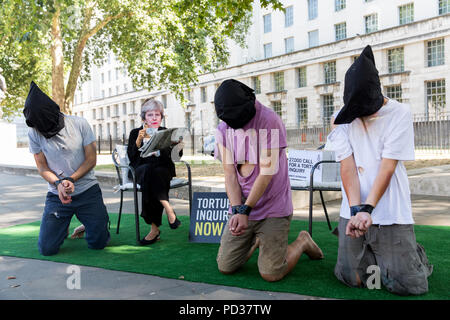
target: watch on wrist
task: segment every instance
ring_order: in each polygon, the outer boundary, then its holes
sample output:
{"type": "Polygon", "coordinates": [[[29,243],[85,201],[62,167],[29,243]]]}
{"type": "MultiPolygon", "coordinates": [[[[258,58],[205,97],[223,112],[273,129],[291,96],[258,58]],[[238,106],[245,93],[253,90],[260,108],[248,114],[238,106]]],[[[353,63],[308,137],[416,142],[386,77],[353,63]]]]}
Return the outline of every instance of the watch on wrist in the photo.
{"type": "Polygon", "coordinates": [[[57,188],[59,184],[64,180],[60,179],[58,181],[57,179],[54,183],[54,184],[56,187],[57,188]]]}

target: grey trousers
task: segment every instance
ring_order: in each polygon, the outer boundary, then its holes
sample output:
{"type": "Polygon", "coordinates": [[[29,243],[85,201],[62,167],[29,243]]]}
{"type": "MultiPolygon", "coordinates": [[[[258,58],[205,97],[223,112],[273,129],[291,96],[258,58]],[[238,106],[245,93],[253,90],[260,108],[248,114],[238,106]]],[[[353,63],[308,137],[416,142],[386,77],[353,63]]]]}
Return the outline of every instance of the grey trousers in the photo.
{"type": "Polygon", "coordinates": [[[371,226],[364,236],[353,239],[344,233],[349,220],[341,217],[338,226],[339,239],[338,256],[334,272],[337,278],[342,282],[351,287],[367,287],[367,282],[372,273],[368,273],[367,268],[372,265],[377,265],[380,271],[381,281],[388,291],[400,295],[419,295],[428,292],[428,276],[432,274],[433,267],[428,261],[424,248],[416,242],[413,225],[407,225],[371,226]],[[357,274],[361,282],[357,281],[357,274]]]}

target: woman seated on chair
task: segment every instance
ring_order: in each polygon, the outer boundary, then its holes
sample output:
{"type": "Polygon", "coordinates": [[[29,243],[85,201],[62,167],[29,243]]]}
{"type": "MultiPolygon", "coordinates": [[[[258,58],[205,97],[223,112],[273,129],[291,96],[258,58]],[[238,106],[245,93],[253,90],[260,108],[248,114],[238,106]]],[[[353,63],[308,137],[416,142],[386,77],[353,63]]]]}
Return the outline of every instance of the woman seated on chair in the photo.
{"type": "MultiPolygon", "coordinates": [[[[160,101],[153,99],[148,99],[142,104],[141,111],[141,116],[143,123],[141,127],[131,130],[129,137],[127,151],[130,162],[130,166],[135,169],[137,183],[140,184],[142,193],[142,210],[141,215],[147,224],[151,224],[151,231],[140,241],[142,246],[152,244],[159,240],[161,232],[158,227],[162,224],[162,216],[164,208],[167,215],[169,225],[171,229],[176,229],[181,223],[178,219],[175,212],[169,202],[169,192],[171,179],[176,175],[174,163],[171,158],[172,147],[160,150],[160,152],[148,157],[142,158],[139,149],[150,139],[152,132],[167,129],[161,126],[162,119],[164,118],[164,110],[163,105],[160,101]]],[[[182,156],[182,149],[178,155],[182,156]]]]}

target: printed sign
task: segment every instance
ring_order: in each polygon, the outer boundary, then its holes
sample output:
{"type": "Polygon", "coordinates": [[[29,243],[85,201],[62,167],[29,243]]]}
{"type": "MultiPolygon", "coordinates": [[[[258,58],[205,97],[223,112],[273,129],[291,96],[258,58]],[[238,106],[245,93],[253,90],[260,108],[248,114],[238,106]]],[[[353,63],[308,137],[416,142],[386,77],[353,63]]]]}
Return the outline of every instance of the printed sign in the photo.
{"type": "MultiPolygon", "coordinates": [[[[288,163],[289,167],[288,172],[291,186],[302,186],[306,183],[309,183],[311,170],[315,163],[324,160],[330,160],[334,159],[334,154],[332,151],[322,150],[294,150],[290,149],[288,156],[288,163]]],[[[334,165],[325,165],[325,167],[319,165],[314,172],[314,182],[323,182],[338,181],[338,167],[334,165]]]]}
{"type": "Polygon", "coordinates": [[[229,200],[227,196],[226,192],[195,192],[193,196],[192,209],[190,219],[190,226],[189,239],[191,242],[214,243],[219,243],[224,229],[228,219],[229,200]]]}

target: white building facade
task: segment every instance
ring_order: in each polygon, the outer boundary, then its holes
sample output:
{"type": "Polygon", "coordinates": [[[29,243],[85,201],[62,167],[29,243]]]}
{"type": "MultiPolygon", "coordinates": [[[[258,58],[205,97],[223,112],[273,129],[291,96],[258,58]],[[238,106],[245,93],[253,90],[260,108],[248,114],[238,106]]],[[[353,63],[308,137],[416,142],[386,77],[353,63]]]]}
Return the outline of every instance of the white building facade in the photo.
{"type": "Polygon", "coordinates": [[[266,10],[255,4],[253,12],[253,23],[249,30],[247,48],[242,48],[230,43],[231,54],[229,66],[216,72],[200,75],[198,84],[192,87],[186,95],[190,103],[184,108],[170,91],[135,91],[129,78],[113,57],[102,67],[93,69],[91,80],[83,84],[76,94],[74,113],[85,117],[92,126],[97,137],[105,140],[111,135],[112,139],[121,139],[128,136],[130,130],[141,125],[139,114],[141,103],[150,96],[162,101],[166,108],[165,126],[170,127],[186,127],[194,131],[196,136],[204,136],[213,134],[218,123],[213,103],[215,90],[226,79],[234,78],[255,89],[257,99],[265,105],[273,108],[281,117],[287,129],[327,124],[332,113],[343,105],[344,76],[346,71],[367,44],[372,46],[383,89],[385,95],[409,104],[414,114],[428,116],[441,112],[450,112],[450,108],[447,103],[450,90],[449,52],[450,44],[450,0],[284,0],[285,12],[266,10]]]}

